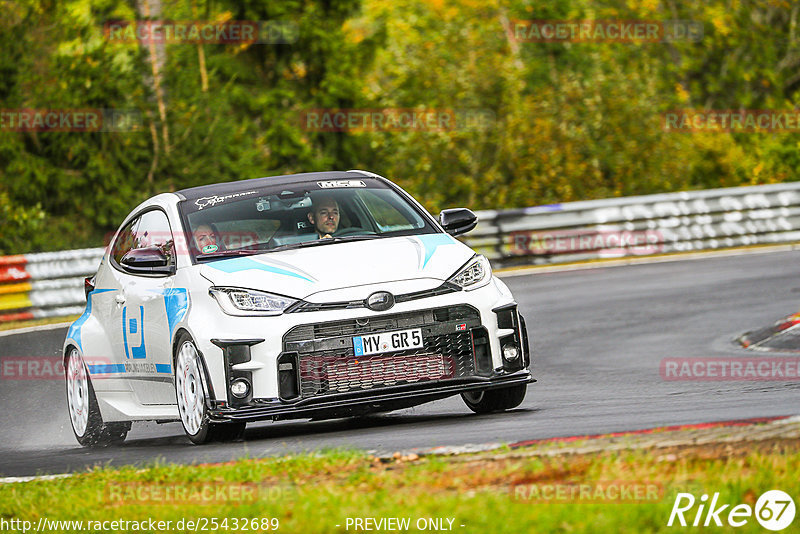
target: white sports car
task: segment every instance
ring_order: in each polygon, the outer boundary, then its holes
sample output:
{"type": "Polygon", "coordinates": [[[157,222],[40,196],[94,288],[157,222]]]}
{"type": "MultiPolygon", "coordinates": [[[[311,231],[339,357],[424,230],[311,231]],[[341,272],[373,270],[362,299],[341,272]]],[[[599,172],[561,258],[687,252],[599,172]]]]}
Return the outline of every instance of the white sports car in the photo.
{"type": "Polygon", "coordinates": [[[344,417],[400,409],[458,394],[477,413],[515,408],[523,401],[531,376],[526,326],[507,287],[492,274],[489,262],[453,237],[473,229],[478,219],[469,209],[444,210],[438,222],[406,192],[382,177],[362,170],[278,176],[197,187],[155,196],[133,209],[113,238],[95,276],[86,279],[87,304],[84,314],[70,326],[64,345],[68,410],[76,438],[84,446],[124,441],[133,421],[180,421],[194,443],[240,437],[247,422],[269,419],[344,417]]]}

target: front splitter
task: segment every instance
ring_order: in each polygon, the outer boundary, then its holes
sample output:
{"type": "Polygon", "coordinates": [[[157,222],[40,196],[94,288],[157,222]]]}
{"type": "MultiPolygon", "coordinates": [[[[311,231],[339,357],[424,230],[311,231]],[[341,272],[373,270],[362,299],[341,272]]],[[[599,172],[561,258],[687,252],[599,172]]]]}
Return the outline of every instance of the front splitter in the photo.
{"type": "Polygon", "coordinates": [[[393,410],[425,403],[466,392],[492,389],[532,383],[536,381],[527,369],[512,374],[489,378],[483,377],[472,377],[431,383],[413,384],[341,394],[332,394],[288,401],[276,399],[257,399],[245,406],[233,408],[216,408],[209,410],[209,416],[212,422],[251,422],[268,419],[323,418],[346,416],[350,411],[354,414],[393,410]]]}

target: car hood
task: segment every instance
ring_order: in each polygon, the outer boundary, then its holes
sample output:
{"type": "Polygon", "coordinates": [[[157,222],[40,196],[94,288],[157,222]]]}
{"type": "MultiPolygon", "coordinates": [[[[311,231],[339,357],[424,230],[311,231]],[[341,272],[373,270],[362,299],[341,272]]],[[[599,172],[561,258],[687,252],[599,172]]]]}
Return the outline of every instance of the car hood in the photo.
{"type": "Polygon", "coordinates": [[[446,234],[439,233],[411,236],[338,243],[214,261],[200,265],[200,274],[217,286],[240,287],[268,291],[304,300],[311,295],[324,292],[343,293],[335,290],[389,283],[396,292],[399,282],[408,281],[402,290],[413,291],[435,287],[451,276],[475,254],[470,248],[446,234]]]}

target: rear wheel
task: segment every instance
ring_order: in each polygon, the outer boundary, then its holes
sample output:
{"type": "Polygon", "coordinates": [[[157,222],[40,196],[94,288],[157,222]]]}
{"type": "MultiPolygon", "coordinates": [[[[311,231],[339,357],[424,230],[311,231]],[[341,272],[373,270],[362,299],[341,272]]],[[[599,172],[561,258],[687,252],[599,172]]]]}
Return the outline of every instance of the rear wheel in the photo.
{"type": "Polygon", "coordinates": [[[462,397],[465,403],[473,412],[481,414],[494,412],[512,409],[518,407],[524,400],[527,390],[527,384],[523,384],[515,386],[474,392],[462,393],[462,397]]]}
{"type": "Polygon", "coordinates": [[[78,442],[84,446],[103,446],[124,441],[132,425],[128,422],[104,423],[99,408],[95,393],[84,362],[77,349],[72,348],[68,355],[66,369],[66,382],[67,404],[73,431],[78,442]]]}
{"type": "Polygon", "coordinates": [[[189,439],[196,444],[203,444],[215,440],[229,441],[241,437],[245,428],[245,423],[212,423],[209,419],[206,401],[208,390],[199,353],[192,339],[184,333],[178,342],[175,369],[175,380],[177,404],[182,425],[189,439]]]}

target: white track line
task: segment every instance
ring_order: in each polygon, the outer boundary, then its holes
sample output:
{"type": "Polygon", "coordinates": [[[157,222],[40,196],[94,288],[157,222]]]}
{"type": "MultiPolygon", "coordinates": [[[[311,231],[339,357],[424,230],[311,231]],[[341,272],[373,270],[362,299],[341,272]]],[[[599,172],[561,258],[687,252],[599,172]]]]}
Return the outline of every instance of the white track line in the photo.
{"type": "Polygon", "coordinates": [[[67,478],[74,475],[71,473],[67,473],[65,474],[45,475],[35,476],[13,477],[6,477],[0,478],[0,484],[19,483],[44,480],[51,480],[67,478]]]}
{"type": "Polygon", "coordinates": [[[790,244],[770,246],[677,253],[665,256],[646,257],[630,257],[615,259],[601,259],[578,263],[554,264],[500,268],[493,271],[500,278],[542,273],[571,271],[589,269],[593,269],[641,264],[663,263],[705,259],[709,258],[771,253],[798,250],[798,245],[790,244]]]}
{"type": "Polygon", "coordinates": [[[67,327],[73,323],[71,322],[65,322],[63,323],[58,323],[42,325],[33,326],[10,330],[0,331],[0,337],[4,337],[13,335],[33,332],[40,331],[44,331],[67,327]]]}

